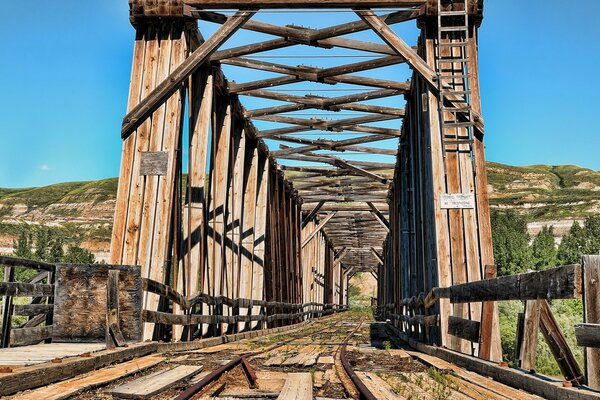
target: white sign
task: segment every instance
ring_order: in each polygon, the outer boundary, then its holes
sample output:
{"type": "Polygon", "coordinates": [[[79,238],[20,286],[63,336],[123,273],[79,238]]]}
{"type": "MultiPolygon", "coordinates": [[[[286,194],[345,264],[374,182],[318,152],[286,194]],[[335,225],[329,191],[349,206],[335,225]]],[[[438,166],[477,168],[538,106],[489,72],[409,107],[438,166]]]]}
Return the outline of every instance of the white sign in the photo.
{"type": "Polygon", "coordinates": [[[455,194],[441,194],[440,201],[442,209],[475,209],[475,197],[473,193],[457,193],[455,194]]]}

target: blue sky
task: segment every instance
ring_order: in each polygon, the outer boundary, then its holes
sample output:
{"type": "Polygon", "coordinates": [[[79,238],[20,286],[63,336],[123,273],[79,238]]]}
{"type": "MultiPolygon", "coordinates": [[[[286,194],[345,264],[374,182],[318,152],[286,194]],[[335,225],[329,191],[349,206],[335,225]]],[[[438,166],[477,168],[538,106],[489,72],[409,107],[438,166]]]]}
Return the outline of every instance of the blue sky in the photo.
{"type": "MultiPolygon", "coordinates": [[[[126,105],[134,31],[128,20],[127,0],[45,1],[21,0],[17,2],[3,2],[3,22],[0,27],[3,39],[0,46],[0,187],[28,187],[66,181],[99,179],[118,175],[121,147],[119,132],[126,105]]],[[[596,39],[600,36],[600,2],[596,0],[581,0],[567,6],[560,0],[528,0],[525,8],[523,0],[486,0],[485,21],[480,32],[480,75],[486,132],[487,156],[489,160],[518,165],[540,164],[576,164],[600,171],[600,130],[593,119],[598,114],[600,85],[597,75],[600,65],[600,49],[596,39]]],[[[315,27],[356,19],[352,14],[322,13],[295,15],[294,23],[315,27]]],[[[417,33],[414,22],[409,22],[396,29],[412,45],[417,33]]],[[[245,33],[233,38],[230,47],[253,38],[245,33]]],[[[255,18],[276,23],[277,14],[266,13],[255,18]]],[[[202,25],[203,32],[209,34],[215,27],[202,25]]]]}

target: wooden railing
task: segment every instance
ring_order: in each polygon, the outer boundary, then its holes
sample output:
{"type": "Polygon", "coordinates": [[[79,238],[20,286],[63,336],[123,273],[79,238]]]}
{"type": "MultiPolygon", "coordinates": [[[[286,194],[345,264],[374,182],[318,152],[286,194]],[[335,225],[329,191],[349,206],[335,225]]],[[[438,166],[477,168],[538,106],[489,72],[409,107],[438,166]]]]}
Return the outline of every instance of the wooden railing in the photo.
{"type": "Polygon", "coordinates": [[[0,296],[2,296],[2,324],[0,342],[2,348],[38,343],[45,340],[50,340],[52,332],[54,281],[55,266],[48,263],[16,258],[0,256],[0,266],[4,266],[4,281],[0,283],[0,296]],[[16,268],[34,270],[39,273],[27,282],[17,282],[15,278],[16,268]],[[20,326],[13,326],[14,316],[23,316],[29,319],[20,326]],[[27,304],[14,304],[14,297],[29,297],[27,304]]]}
{"type": "Polygon", "coordinates": [[[224,296],[212,296],[205,294],[200,294],[188,299],[169,286],[163,284],[150,279],[144,278],[142,282],[145,291],[162,296],[176,304],[183,310],[184,314],[177,314],[148,310],[142,310],[143,321],[168,325],[181,325],[185,326],[206,324],[210,325],[219,324],[235,324],[239,322],[262,322],[264,328],[266,323],[277,321],[283,321],[289,323],[297,322],[307,319],[315,318],[346,310],[347,306],[311,302],[302,304],[279,302],[240,298],[234,299],[224,296]],[[195,313],[195,309],[202,304],[210,306],[215,310],[222,310],[223,306],[229,307],[228,312],[234,315],[222,315],[218,314],[206,315],[195,313]],[[251,314],[256,307],[260,307],[257,313],[251,314]]]}
{"type": "MultiPolygon", "coordinates": [[[[568,265],[541,271],[536,271],[455,285],[444,288],[434,288],[427,294],[423,293],[403,300],[400,304],[379,305],[376,312],[402,331],[408,336],[429,343],[431,328],[440,326],[440,317],[435,308],[440,299],[447,299],[454,304],[462,303],[489,302],[512,300],[520,300],[525,302],[525,313],[521,313],[516,336],[516,358],[520,367],[527,370],[534,370],[538,328],[544,337],[565,379],[576,385],[586,384],[593,389],[600,390],[600,256],[583,256],[581,264],[568,265]],[[578,345],[586,348],[586,359],[584,374],[567,342],[551,310],[549,302],[556,299],[573,299],[583,297],[584,307],[583,323],[576,325],[575,329],[578,345]]],[[[480,342],[484,322],[449,316],[446,326],[448,334],[475,343],[480,342]]]]}

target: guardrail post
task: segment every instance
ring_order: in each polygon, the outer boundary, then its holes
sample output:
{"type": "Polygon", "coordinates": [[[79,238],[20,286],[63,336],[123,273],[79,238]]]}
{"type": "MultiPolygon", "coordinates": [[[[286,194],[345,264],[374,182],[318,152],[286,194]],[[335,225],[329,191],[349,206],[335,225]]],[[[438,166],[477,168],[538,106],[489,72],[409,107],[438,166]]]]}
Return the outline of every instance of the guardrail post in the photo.
{"type": "MultiPolygon", "coordinates": [[[[8,348],[10,345],[10,335],[12,323],[13,306],[13,299],[11,295],[6,295],[3,300],[2,321],[2,328],[0,342],[0,348],[8,348]]],[[[6,266],[4,269],[4,282],[14,282],[14,267],[6,266]]]]}
{"type": "MultiPolygon", "coordinates": [[[[583,304],[584,308],[584,323],[600,324],[600,255],[587,255],[582,257],[583,304]]],[[[587,347],[584,352],[585,358],[585,372],[587,385],[591,388],[596,390],[600,390],[600,348],[593,348],[587,347]]]]}

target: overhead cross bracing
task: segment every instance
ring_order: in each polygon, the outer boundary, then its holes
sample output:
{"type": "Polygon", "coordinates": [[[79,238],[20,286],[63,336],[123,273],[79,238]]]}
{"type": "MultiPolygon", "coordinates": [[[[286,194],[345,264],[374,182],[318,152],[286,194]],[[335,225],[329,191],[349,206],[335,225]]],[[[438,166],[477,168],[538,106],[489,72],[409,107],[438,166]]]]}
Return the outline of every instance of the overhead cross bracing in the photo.
{"type": "MultiPolygon", "coordinates": [[[[240,29],[261,33],[260,42],[249,42],[241,46],[224,47],[210,57],[220,62],[229,81],[228,91],[238,94],[245,109],[243,115],[257,127],[257,136],[265,139],[270,151],[302,200],[304,215],[321,221],[330,215],[329,211],[319,209],[319,204],[355,206],[372,204],[362,211],[339,211],[322,228],[337,253],[344,253],[340,261],[344,269],[353,273],[376,271],[382,259],[372,253],[375,248],[380,251],[389,229],[380,222],[387,219],[387,201],[402,125],[404,97],[410,90],[410,71],[405,65],[405,59],[386,44],[379,41],[367,23],[361,20],[350,9],[326,10],[333,20],[346,21],[333,26],[318,10],[302,10],[300,20],[327,26],[320,28],[297,25],[298,12],[259,13],[240,29]]],[[[381,18],[389,24],[414,21],[422,12],[408,4],[405,9],[380,12],[381,18]]],[[[204,21],[223,25],[233,13],[193,10],[190,14],[204,21]]],[[[245,41],[255,36],[246,34],[245,41]]]]}

